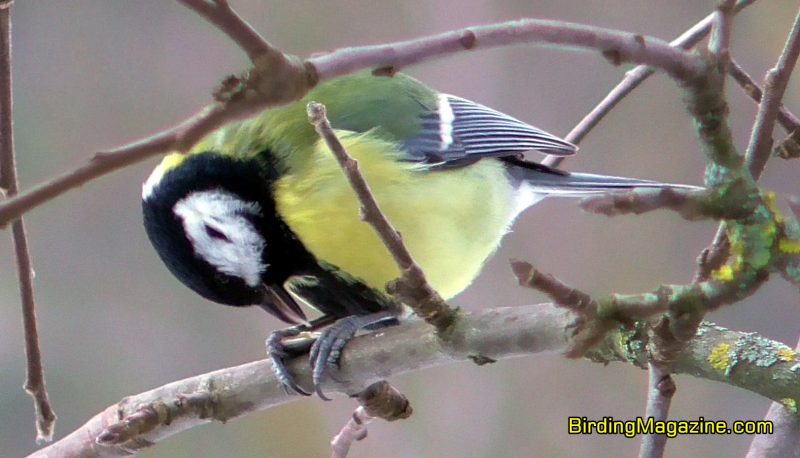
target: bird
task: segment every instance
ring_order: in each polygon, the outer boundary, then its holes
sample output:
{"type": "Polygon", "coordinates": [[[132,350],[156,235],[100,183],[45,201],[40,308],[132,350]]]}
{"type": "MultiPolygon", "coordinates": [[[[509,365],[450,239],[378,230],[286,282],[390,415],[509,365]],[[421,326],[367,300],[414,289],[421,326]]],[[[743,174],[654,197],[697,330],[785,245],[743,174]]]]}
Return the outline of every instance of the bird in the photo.
{"type": "Polygon", "coordinates": [[[385,285],[401,273],[377,234],[359,218],[360,203],[332,153],[308,121],[306,107],[311,100],[325,105],[330,123],[345,149],[356,161],[383,212],[398,231],[433,288],[447,301],[465,289],[478,275],[485,261],[493,254],[519,214],[548,196],[577,196],[631,189],[693,186],[558,170],[526,158],[526,152],[565,157],[576,153],[577,147],[564,139],[482,104],[437,91],[405,73],[383,76],[361,72],[320,83],[303,98],[285,106],[268,109],[249,119],[230,123],[204,137],[187,153],[167,154],[142,185],[143,224],[151,243],[170,272],[189,288],[210,301],[231,306],[259,306],[291,327],[274,331],[267,341],[267,351],[279,380],[288,391],[309,396],[310,391],[298,385],[285,366],[286,359],[309,351],[313,372],[313,387],[320,398],[327,399],[320,387],[328,371],[336,365],[346,342],[360,329],[372,329],[395,324],[405,309],[385,292],[385,285]],[[313,331],[321,333],[309,344],[294,348],[286,339],[313,331]],[[319,312],[319,318],[308,319],[303,307],[319,312]]]}

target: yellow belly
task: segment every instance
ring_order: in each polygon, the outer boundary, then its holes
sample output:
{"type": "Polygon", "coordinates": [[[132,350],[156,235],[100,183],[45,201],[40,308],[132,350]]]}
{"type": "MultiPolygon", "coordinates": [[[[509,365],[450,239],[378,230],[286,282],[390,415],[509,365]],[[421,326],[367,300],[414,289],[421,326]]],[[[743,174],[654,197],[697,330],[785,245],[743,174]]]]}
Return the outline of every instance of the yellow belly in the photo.
{"type": "MultiPolygon", "coordinates": [[[[342,141],[349,153],[356,159],[382,210],[402,236],[412,255],[425,271],[431,284],[446,299],[464,290],[477,275],[486,259],[494,252],[512,220],[512,189],[505,176],[503,165],[496,160],[483,160],[469,166],[451,170],[428,172],[413,164],[394,160],[393,145],[369,135],[342,134],[342,141]]],[[[317,257],[339,267],[364,281],[372,287],[382,290],[387,282],[398,277],[399,272],[389,253],[371,227],[359,219],[359,203],[335,159],[322,143],[318,143],[303,167],[294,169],[276,183],[275,194],[278,210],[294,232],[317,257]]]]}

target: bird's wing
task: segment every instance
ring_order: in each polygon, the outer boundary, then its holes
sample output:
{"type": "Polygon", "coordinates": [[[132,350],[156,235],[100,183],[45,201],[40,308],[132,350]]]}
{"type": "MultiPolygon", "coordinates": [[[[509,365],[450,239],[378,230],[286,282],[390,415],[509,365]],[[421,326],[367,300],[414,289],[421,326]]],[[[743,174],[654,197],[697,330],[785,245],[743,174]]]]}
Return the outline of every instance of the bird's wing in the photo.
{"type": "MultiPolygon", "coordinates": [[[[334,128],[356,132],[373,132],[377,135],[384,135],[400,143],[404,154],[403,160],[450,167],[465,165],[484,157],[516,156],[529,151],[561,156],[574,154],[578,147],[560,138],[503,113],[469,100],[435,91],[407,75],[398,74],[391,78],[375,77],[366,72],[322,84],[308,96],[308,100],[315,100],[326,104],[330,121],[334,128]]],[[[304,127],[311,138],[315,138],[307,121],[304,104],[298,109],[296,122],[304,127]]]]}
{"type": "Polygon", "coordinates": [[[427,109],[421,117],[421,130],[412,138],[406,139],[403,145],[411,160],[449,167],[467,164],[485,157],[499,157],[512,156],[531,151],[552,155],[563,156],[574,154],[578,150],[576,146],[560,138],[503,113],[469,100],[446,94],[438,94],[436,104],[431,108],[427,109]]]}

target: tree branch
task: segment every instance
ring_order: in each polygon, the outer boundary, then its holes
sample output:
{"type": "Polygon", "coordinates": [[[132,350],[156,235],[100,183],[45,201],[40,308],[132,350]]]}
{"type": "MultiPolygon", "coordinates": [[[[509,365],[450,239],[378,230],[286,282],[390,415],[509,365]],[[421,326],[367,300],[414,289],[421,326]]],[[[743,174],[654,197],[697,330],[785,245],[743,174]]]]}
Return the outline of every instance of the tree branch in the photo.
{"type": "MultiPolygon", "coordinates": [[[[594,108],[566,135],[565,140],[573,144],[578,145],[590,131],[594,129],[607,114],[623,99],[637,88],[648,78],[656,72],[652,67],[645,65],[640,65],[626,72],[624,79],[611,90],[598,105],[594,108]]],[[[710,14],[672,41],[670,45],[676,47],[689,50],[710,33],[716,12],[710,14]]],[[[543,160],[543,164],[552,167],[558,167],[567,156],[548,156],[543,160]]],[[[738,12],[755,2],[755,0],[739,0],[734,7],[734,13],[738,12]]]]}
{"type": "MultiPolygon", "coordinates": [[[[702,70],[702,60],[659,39],[619,31],[563,22],[528,19],[473,27],[417,39],[381,45],[346,48],[302,61],[272,48],[254,61],[254,68],[243,76],[227,78],[215,94],[216,102],[180,125],[111,151],[96,154],[88,163],[54,178],[0,204],[0,226],[45,202],[98,177],[153,156],[171,151],[186,151],[205,135],[224,124],[253,114],[267,107],[288,103],[299,99],[318,82],[367,68],[375,68],[379,74],[389,74],[406,66],[464,51],[519,44],[555,45],[568,49],[595,50],[616,66],[626,62],[649,65],[664,71],[679,80],[689,79],[702,70]]],[[[258,46],[239,43],[247,54],[265,43],[260,41],[258,46]]],[[[225,29],[229,36],[233,34],[230,30],[237,22],[225,22],[225,29]]],[[[240,41],[247,33],[235,33],[240,41]]],[[[204,11],[207,15],[215,10],[204,11]]]]}
{"type": "MultiPolygon", "coordinates": [[[[507,308],[498,308],[462,314],[452,328],[454,337],[443,346],[433,328],[420,320],[408,321],[383,331],[354,338],[343,352],[340,383],[330,378],[324,382],[326,392],[357,393],[373,382],[394,375],[481,357],[499,360],[547,351],[564,352],[572,345],[569,337],[576,315],[551,303],[507,308]]],[[[303,398],[286,394],[271,370],[269,361],[263,360],[184,379],[123,400],[109,407],[65,438],[31,455],[35,457],[56,456],[127,456],[181,431],[210,421],[226,421],[251,412],[265,409],[303,398]],[[120,429],[129,433],[119,435],[119,443],[109,439],[102,445],[97,443],[98,437],[114,438],[104,433],[120,429]],[[130,417],[139,418],[130,428],[121,427],[130,417]]],[[[797,362],[797,354],[789,347],[753,334],[731,331],[712,324],[702,324],[696,336],[675,361],[674,371],[741,387],[772,399],[800,398],[800,380],[792,370],[797,362]]],[[[610,333],[587,357],[596,362],[624,361],[645,368],[648,356],[640,334],[635,330],[610,333]]],[[[311,370],[306,356],[289,362],[292,372],[304,383],[311,383],[311,370]]]]}
{"type": "MultiPolygon", "coordinates": [[[[56,417],[51,407],[47,393],[39,339],[33,283],[34,276],[24,220],[20,218],[12,221],[12,232],[21,300],[27,367],[27,373],[24,388],[33,399],[36,422],[36,439],[39,443],[51,441],[56,417]]],[[[11,61],[11,25],[10,14],[12,1],[1,1],[0,6],[0,186],[6,196],[10,198],[18,194],[18,185],[13,136],[13,111],[11,61]]]]}
{"type": "Polygon", "coordinates": [[[342,49],[308,59],[322,80],[354,72],[360,69],[377,67],[379,73],[390,74],[404,67],[459,52],[486,49],[523,43],[545,45],[554,45],[558,47],[598,51],[613,65],[628,63],[646,64],[664,71],[679,80],[685,80],[702,71],[701,61],[695,56],[656,38],[608,29],[566,22],[532,19],[522,19],[501,23],[472,27],[416,39],[381,45],[342,49]]]}
{"type": "Polygon", "coordinates": [[[687,220],[697,220],[707,218],[723,218],[722,212],[739,216],[743,213],[741,209],[720,208],[710,203],[710,191],[669,188],[660,189],[646,189],[628,192],[613,193],[587,197],[581,200],[580,205],[583,210],[594,213],[602,214],[609,217],[627,214],[640,214],[659,209],[670,209],[687,220]]]}
{"type": "Polygon", "coordinates": [[[789,79],[800,54],[800,10],[798,12],[784,48],[775,66],[768,72],[764,82],[764,95],[759,107],[746,153],[746,159],[750,172],[757,180],[763,171],[770,154],[773,141],[772,136],[774,125],[778,115],[782,101],[789,79]]]}
{"type": "Polygon", "coordinates": [[[247,54],[251,61],[255,62],[263,55],[276,52],[274,47],[270,44],[231,8],[227,0],[177,0],[182,4],[200,15],[226,35],[241,49],[247,54]]]}
{"type": "Polygon", "coordinates": [[[711,35],[708,45],[709,50],[717,61],[725,68],[730,60],[730,45],[733,19],[735,12],[734,10],[735,0],[720,0],[717,5],[715,12],[713,13],[714,19],[712,23],[711,35]]]}
{"type": "MultiPolygon", "coordinates": [[[[662,364],[651,361],[648,364],[648,395],[645,416],[645,418],[652,418],[656,421],[662,422],[667,420],[672,397],[676,390],[676,386],[669,370],[668,367],[662,364]]],[[[667,440],[667,436],[663,434],[650,433],[643,436],[639,454],[639,458],[659,458],[663,456],[667,440]]]]}
{"type": "MultiPolygon", "coordinates": [[[[738,63],[734,58],[730,62],[729,73],[734,80],[739,84],[747,95],[758,104],[761,103],[763,92],[761,88],[745,70],[738,63]]],[[[800,132],[800,120],[781,103],[778,113],[777,120],[789,134],[800,132]]]]}

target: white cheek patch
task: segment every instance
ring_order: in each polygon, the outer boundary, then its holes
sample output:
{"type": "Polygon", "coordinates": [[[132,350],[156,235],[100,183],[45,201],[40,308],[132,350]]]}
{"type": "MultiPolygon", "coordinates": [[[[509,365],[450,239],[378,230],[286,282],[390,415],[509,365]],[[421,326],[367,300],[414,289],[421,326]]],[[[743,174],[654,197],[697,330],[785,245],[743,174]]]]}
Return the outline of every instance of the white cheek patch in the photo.
{"type": "Polygon", "coordinates": [[[173,206],[173,212],[181,219],[185,233],[193,246],[195,254],[223,273],[240,278],[252,288],[261,285],[261,275],[266,267],[262,261],[262,254],[266,244],[251,222],[242,214],[255,215],[262,213],[259,204],[244,201],[230,193],[218,189],[191,193],[173,206]]]}

